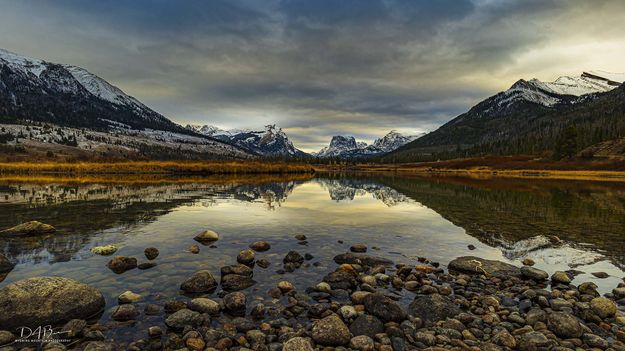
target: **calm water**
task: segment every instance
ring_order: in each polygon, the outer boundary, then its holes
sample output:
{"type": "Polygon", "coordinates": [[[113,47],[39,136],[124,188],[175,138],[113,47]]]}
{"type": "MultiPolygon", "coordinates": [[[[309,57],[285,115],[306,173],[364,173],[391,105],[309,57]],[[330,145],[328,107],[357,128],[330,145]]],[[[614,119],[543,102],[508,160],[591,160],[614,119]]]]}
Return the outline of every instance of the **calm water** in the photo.
{"type": "MultiPolygon", "coordinates": [[[[444,265],[456,256],[471,255],[519,263],[526,257],[534,259],[539,267],[549,271],[574,269],[585,272],[575,278],[574,284],[593,279],[605,293],[615,287],[625,274],[625,184],[526,180],[489,180],[379,176],[330,176],[311,179],[240,180],[236,179],[147,181],[141,184],[91,183],[0,183],[0,228],[31,220],[38,220],[56,226],[59,232],[53,236],[22,239],[0,239],[0,252],[20,263],[0,284],[0,288],[14,281],[33,276],[52,275],[71,277],[99,288],[106,296],[108,310],[101,319],[106,323],[120,293],[130,290],[145,296],[144,302],[162,303],[164,299],[179,297],[180,282],[197,270],[209,268],[218,278],[220,266],[236,263],[236,254],[254,241],[265,240],[271,243],[272,250],[256,255],[273,263],[268,269],[255,268],[256,285],[246,292],[266,299],[266,291],[280,279],[292,280],[301,291],[314,284],[335,267],[331,257],[347,251],[351,244],[364,243],[373,248],[370,253],[390,258],[396,262],[415,263],[418,256],[425,256],[444,265]],[[145,271],[134,270],[118,275],[104,267],[110,258],[90,254],[90,247],[112,243],[121,247],[116,254],[136,257],[144,263],[143,249],[152,245],[160,250],[156,267],[145,271]],[[289,249],[312,254],[319,265],[306,267],[280,277],[276,272],[289,249]],[[215,248],[203,247],[197,256],[186,251],[196,233],[205,229],[213,229],[222,235],[215,248]],[[306,234],[309,242],[302,246],[292,237],[296,234],[306,234]],[[565,243],[555,246],[549,243],[548,235],[557,235],[565,243]],[[598,280],[589,273],[605,271],[612,277],[598,280]],[[469,243],[477,247],[472,252],[467,247],[469,243]]],[[[147,325],[162,324],[162,315],[142,319],[136,326],[116,329],[117,336],[142,332],[147,325]]]]}

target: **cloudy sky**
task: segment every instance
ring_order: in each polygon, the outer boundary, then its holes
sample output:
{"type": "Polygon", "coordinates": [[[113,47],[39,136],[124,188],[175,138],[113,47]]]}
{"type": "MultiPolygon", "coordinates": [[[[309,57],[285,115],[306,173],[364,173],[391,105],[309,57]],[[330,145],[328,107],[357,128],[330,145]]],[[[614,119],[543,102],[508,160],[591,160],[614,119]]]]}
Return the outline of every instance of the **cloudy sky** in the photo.
{"type": "Polygon", "coordinates": [[[225,128],[261,127],[269,123],[282,126],[297,146],[306,151],[316,150],[327,144],[332,135],[350,134],[367,143],[393,129],[411,133],[432,130],[484,98],[507,88],[520,78],[552,80],[561,75],[578,75],[584,70],[599,69],[616,72],[625,72],[625,1],[527,0],[523,1],[491,0],[174,0],[91,1],[77,0],[0,0],[0,48],[51,61],[81,66],[102,77],[178,123],[212,124],[225,128]]]}

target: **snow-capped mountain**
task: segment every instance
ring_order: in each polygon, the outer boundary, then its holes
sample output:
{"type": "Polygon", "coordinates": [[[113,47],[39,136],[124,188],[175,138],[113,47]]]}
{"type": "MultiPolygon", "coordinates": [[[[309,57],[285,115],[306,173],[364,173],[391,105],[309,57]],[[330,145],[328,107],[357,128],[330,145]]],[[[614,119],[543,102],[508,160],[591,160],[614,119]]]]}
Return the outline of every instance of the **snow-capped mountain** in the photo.
{"type": "Polygon", "coordinates": [[[612,73],[601,71],[588,71],[577,77],[563,76],[552,82],[544,82],[537,79],[525,80],[521,79],[512,85],[511,88],[492,97],[486,100],[489,106],[483,110],[483,114],[487,114],[501,112],[514,107],[515,102],[522,101],[530,102],[550,107],[560,103],[575,103],[579,97],[591,94],[607,92],[617,87],[625,81],[625,74],[612,73]]]}
{"type": "Polygon", "coordinates": [[[196,125],[187,125],[188,129],[210,137],[228,142],[251,151],[262,156],[279,157],[304,157],[308,155],[295,147],[286,134],[281,128],[278,128],[274,125],[267,125],[264,130],[224,130],[214,126],[206,125],[202,126],[196,125]]]}
{"type": "Polygon", "coordinates": [[[119,122],[136,129],[151,128],[184,133],[185,129],[149,108],[134,98],[126,94],[120,89],[82,68],[70,65],[50,63],[43,60],[23,56],[1,49],[0,50],[0,114],[13,117],[55,123],[66,126],[105,129],[110,125],[110,121],[119,122]]]}
{"type": "Polygon", "coordinates": [[[239,147],[194,133],[161,115],[106,81],[82,68],[70,65],[50,63],[43,60],[31,58],[0,49],[0,123],[10,136],[5,136],[9,144],[22,140],[21,144],[29,146],[33,150],[45,150],[46,143],[63,145],[63,153],[74,155],[93,154],[98,156],[139,158],[152,157],[205,158],[226,157],[245,158],[253,155],[239,147]],[[34,126],[43,124],[50,125],[39,133],[34,132],[34,126]]]}
{"type": "Polygon", "coordinates": [[[364,142],[357,142],[353,136],[334,136],[331,141],[328,147],[324,147],[314,155],[323,158],[337,157],[342,158],[352,158],[373,156],[383,154],[395,150],[420,136],[405,136],[396,131],[391,131],[383,137],[375,140],[370,146],[364,142]]]}

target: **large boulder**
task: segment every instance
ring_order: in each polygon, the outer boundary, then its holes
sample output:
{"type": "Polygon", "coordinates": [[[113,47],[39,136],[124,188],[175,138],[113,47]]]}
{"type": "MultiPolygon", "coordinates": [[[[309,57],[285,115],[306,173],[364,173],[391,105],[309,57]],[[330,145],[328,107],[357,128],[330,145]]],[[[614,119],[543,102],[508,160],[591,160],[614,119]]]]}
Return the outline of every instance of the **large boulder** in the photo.
{"type": "Polygon", "coordinates": [[[582,334],[583,330],[578,320],[572,315],[567,313],[561,312],[553,312],[548,316],[547,321],[547,325],[549,329],[556,335],[561,338],[567,339],[570,338],[579,338],[582,334]]]}
{"type": "Polygon", "coordinates": [[[1,254],[0,255],[0,274],[9,272],[14,268],[15,264],[11,262],[8,258],[1,254]]]}
{"type": "Polygon", "coordinates": [[[71,279],[59,277],[36,277],[19,281],[8,285],[0,290],[0,329],[13,330],[21,326],[59,325],[73,319],[87,319],[101,312],[105,305],[104,297],[98,290],[90,286],[71,279]]]}
{"type": "Polygon", "coordinates": [[[351,334],[349,329],[337,315],[332,314],[324,318],[315,322],[312,329],[312,337],[315,342],[321,345],[332,346],[339,346],[348,344],[351,338],[351,334]]]}
{"type": "Polygon", "coordinates": [[[416,297],[414,301],[409,306],[409,311],[411,315],[418,317],[429,325],[440,320],[445,320],[448,318],[452,318],[459,314],[461,311],[458,306],[454,304],[451,300],[444,296],[437,294],[431,294],[433,295],[428,295],[416,297]]]}
{"type": "Polygon", "coordinates": [[[399,305],[389,298],[381,294],[376,293],[367,295],[364,299],[364,305],[367,312],[379,318],[385,322],[401,322],[407,318],[407,314],[399,305]]]}
{"type": "Polygon", "coordinates": [[[23,223],[7,229],[0,231],[0,236],[20,236],[39,235],[52,234],[56,232],[56,230],[53,226],[36,221],[32,221],[23,223]]]}
{"type": "Polygon", "coordinates": [[[503,277],[512,276],[518,277],[522,274],[520,268],[504,262],[493,260],[488,260],[473,256],[462,256],[464,257],[459,257],[451,261],[448,266],[449,271],[474,275],[499,276],[503,277]]]}
{"type": "Polygon", "coordinates": [[[369,255],[349,253],[343,253],[345,254],[340,254],[334,257],[334,261],[338,264],[357,264],[371,267],[380,266],[389,266],[393,264],[393,261],[383,258],[369,255]]]}
{"type": "Polygon", "coordinates": [[[202,270],[195,273],[181,284],[180,289],[188,293],[210,293],[214,291],[218,285],[216,281],[212,275],[208,270],[202,270]]]}

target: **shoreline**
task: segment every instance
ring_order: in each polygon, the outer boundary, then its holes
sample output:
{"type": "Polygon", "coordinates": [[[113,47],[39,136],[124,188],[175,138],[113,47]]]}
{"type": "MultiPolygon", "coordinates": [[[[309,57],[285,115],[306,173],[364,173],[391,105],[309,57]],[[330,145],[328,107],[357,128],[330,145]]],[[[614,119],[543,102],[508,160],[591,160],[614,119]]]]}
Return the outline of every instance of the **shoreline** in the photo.
{"type": "MultiPolygon", "coordinates": [[[[10,306],[0,318],[0,327],[14,324],[16,316],[33,300],[28,291],[13,296],[5,291],[24,285],[42,287],[54,286],[64,293],[68,289],[83,297],[84,313],[78,315],[61,294],[49,298],[58,300],[53,306],[58,330],[67,334],[69,350],[225,350],[310,351],[314,348],[343,350],[345,346],[360,351],[386,351],[441,348],[463,350],[532,350],[558,347],[562,349],[591,348],[625,350],[625,321],[623,303],[625,299],[625,282],[601,298],[594,283],[574,282],[576,271],[548,273],[533,267],[530,260],[520,267],[507,263],[470,256],[457,257],[444,268],[424,257],[419,257],[416,265],[407,265],[371,253],[367,245],[354,243],[347,252],[335,256],[328,270],[318,276],[316,285],[299,290],[295,282],[281,277],[283,273],[309,269],[313,259],[297,248],[287,252],[273,250],[270,242],[258,241],[242,247],[233,264],[222,266],[220,272],[201,270],[180,278],[180,295],[164,297],[160,302],[147,303],[130,288],[117,297],[117,306],[105,305],[93,288],[76,281],[60,278],[35,278],[15,282],[0,290],[0,302],[11,299],[10,306]],[[135,320],[152,320],[150,328],[133,330],[133,341],[111,340],[103,332],[132,327],[135,320]],[[268,284],[275,286],[267,291],[255,289],[254,271],[271,270],[277,272],[268,284]],[[89,319],[97,309],[111,318],[105,325],[89,319]],[[278,256],[271,264],[259,256],[266,252],[278,256]]],[[[144,258],[110,255],[105,268],[120,274],[138,269],[146,270],[160,263],[158,248],[146,248],[144,258]]],[[[195,240],[206,245],[219,242],[219,235],[209,230],[196,236],[195,240]]],[[[299,234],[293,240],[300,243],[315,239],[299,234]]],[[[0,332],[6,341],[17,336],[6,334],[8,330],[0,332]]],[[[65,349],[51,344],[44,349],[65,349]]],[[[45,309],[37,309],[36,313],[46,313],[45,309]]],[[[8,347],[23,345],[17,341],[8,347]]]]}

